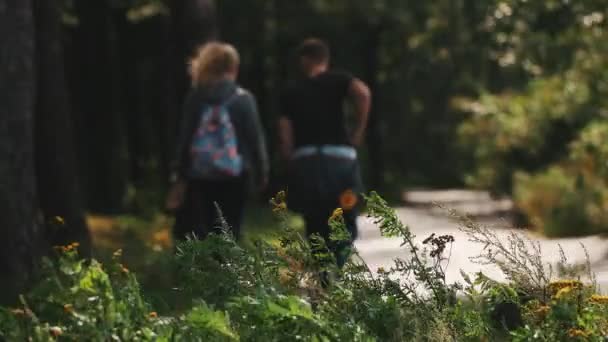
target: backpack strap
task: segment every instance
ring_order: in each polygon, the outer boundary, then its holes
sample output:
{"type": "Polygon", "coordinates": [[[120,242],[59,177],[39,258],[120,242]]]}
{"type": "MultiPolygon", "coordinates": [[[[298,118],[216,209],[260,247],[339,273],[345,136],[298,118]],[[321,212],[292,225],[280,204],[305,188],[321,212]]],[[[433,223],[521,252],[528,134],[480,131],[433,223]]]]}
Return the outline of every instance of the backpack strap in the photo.
{"type": "Polygon", "coordinates": [[[221,105],[226,107],[228,106],[235,100],[240,96],[246,94],[246,90],[245,90],[241,87],[237,87],[235,91],[228,97],[228,99],[221,103],[221,105]]]}

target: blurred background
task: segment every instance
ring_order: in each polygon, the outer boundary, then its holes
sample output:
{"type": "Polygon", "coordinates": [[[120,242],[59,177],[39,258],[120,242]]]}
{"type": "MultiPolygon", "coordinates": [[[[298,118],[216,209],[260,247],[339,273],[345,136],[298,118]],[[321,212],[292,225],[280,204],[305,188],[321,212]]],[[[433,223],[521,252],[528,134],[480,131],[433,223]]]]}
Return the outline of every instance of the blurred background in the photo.
{"type": "MultiPolygon", "coordinates": [[[[29,30],[4,33],[35,41],[36,49],[9,50],[38,66],[37,73],[30,77],[35,118],[34,145],[5,136],[36,160],[32,179],[22,179],[22,186],[34,180],[46,224],[59,215],[71,226],[70,230],[52,230],[53,241],[85,239],[87,226],[91,229],[96,246],[118,247],[113,234],[129,234],[156,250],[170,247],[169,218],[161,213],[181,103],[188,84],[185,61],[196,46],[210,39],[220,39],[235,44],[242,56],[240,83],[257,95],[273,161],[272,187],[259,200],[261,207],[283,185],[283,173],[276,157],[275,121],[278,115],[279,92],[294,73],[293,48],[303,39],[314,35],[330,42],[335,67],[350,71],[370,85],[374,98],[366,147],[362,150],[366,184],[399,205],[404,189],[484,189],[497,198],[512,198],[519,223],[550,236],[595,234],[608,232],[608,34],[606,1],[451,0],[419,1],[393,0],[65,0],[57,1],[34,1],[34,15],[29,30]]],[[[244,229],[253,235],[275,224],[265,211],[253,210],[244,229]]]]}

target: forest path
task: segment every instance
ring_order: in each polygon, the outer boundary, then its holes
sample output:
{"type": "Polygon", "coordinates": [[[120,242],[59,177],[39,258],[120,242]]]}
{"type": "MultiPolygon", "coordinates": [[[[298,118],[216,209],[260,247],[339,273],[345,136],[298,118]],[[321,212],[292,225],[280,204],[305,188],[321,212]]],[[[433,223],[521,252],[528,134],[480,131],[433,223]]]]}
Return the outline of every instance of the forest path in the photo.
{"type": "MultiPolygon", "coordinates": [[[[507,200],[494,200],[485,192],[455,190],[445,191],[418,191],[405,193],[406,206],[395,209],[403,223],[407,225],[416,236],[415,241],[419,243],[433,233],[437,235],[452,235],[455,239],[451,252],[450,263],[446,273],[448,282],[461,280],[460,269],[469,274],[480,271],[497,280],[504,280],[504,275],[493,266],[484,266],[471,262],[470,258],[480,254],[483,249],[482,245],[470,242],[466,234],[460,230],[458,222],[445,211],[434,204],[439,203],[448,208],[477,217],[475,221],[487,227],[491,227],[498,237],[505,240],[513,230],[509,214],[511,203],[507,200]]],[[[596,273],[601,292],[608,293],[608,240],[602,237],[596,236],[572,238],[548,239],[525,230],[515,230],[540,244],[544,262],[555,264],[560,259],[559,248],[561,244],[571,264],[585,263],[586,257],[581,242],[589,253],[592,270],[596,273]]],[[[409,254],[405,247],[400,247],[401,242],[399,238],[382,238],[377,228],[369,218],[361,217],[359,223],[359,236],[355,244],[360,254],[374,272],[380,267],[387,269],[393,264],[394,258],[399,257],[405,258],[409,254]]]]}

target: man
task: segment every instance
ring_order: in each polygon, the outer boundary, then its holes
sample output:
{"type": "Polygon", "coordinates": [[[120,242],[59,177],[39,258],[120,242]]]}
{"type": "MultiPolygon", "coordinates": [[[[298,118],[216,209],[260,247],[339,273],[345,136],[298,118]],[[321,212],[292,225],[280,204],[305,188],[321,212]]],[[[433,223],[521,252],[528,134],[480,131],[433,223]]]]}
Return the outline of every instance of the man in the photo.
{"type": "Polygon", "coordinates": [[[330,70],[330,53],[328,45],[320,39],[307,39],[297,48],[297,55],[302,77],[289,85],[282,95],[282,114],[278,123],[281,156],[289,165],[288,206],[303,215],[308,236],[316,233],[324,237],[335,254],[339,265],[342,266],[348,257],[348,243],[336,244],[329,241],[329,232],[328,219],[336,208],[342,208],[347,227],[351,235],[351,244],[357,235],[356,219],[358,211],[359,193],[363,191],[356,148],[363,143],[371,102],[371,95],[368,87],[360,80],[347,73],[330,70]],[[346,103],[351,103],[354,114],[354,123],[350,130],[344,108],[346,103]]]}

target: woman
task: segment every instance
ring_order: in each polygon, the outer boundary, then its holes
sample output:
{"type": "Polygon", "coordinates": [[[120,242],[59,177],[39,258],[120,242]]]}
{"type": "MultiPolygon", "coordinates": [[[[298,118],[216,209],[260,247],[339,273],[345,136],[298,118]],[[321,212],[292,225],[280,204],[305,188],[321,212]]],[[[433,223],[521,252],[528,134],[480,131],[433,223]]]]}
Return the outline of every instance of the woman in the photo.
{"type": "Polygon", "coordinates": [[[225,219],[235,238],[239,238],[249,184],[249,180],[253,180],[259,188],[266,186],[269,166],[263,130],[258,113],[256,101],[251,93],[239,87],[236,82],[239,66],[239,55],[234,47],[226,43],[213,42],[202,46],[191,61],[190,68],[192,86],[185,100],[177,143],[176,159],[172,164],[172,187],[167,203],[168,209],[176,210],[176,223],[173,236],[180,239],[192,233],[202,239],[210,232],[217,232],[222,226],[221,218],[225,219]],[[222,217],[218,215],[216,204],[221,209],[222,217]]]}

